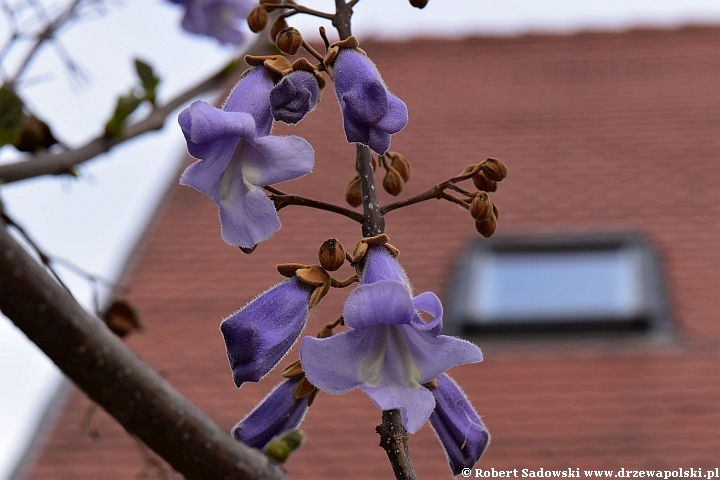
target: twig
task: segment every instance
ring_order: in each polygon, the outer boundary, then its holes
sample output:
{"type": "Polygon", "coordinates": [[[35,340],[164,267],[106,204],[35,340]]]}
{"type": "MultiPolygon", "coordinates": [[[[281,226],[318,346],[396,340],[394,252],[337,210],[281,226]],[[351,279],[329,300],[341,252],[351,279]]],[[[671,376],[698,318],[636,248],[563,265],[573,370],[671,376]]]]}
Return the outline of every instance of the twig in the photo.
{"type": "Polygon", "coordinates": [[[470,207],[465,201],[444,192],[447,188],[458,192],[467,197],[471,197],[475,194],[455,185],[459,181],[467,180],[477,173],[480,166],[451,178],[441,183],[434,186],[425,192],[401,200],[395,201],[385,205],[380,208],[382,214],[386,214],[391,211],[428,200],[435,199],[444,199],[456,203],[465,208],[470,207]]]}
{"type": "Polygon", "coordinates": [[[56,33],[64,24],[75,16],[77,8],[83,0],[74,0],[71,4],[53,20],[49,22],[46,26],[36,37],[35,42],[23,59],[15,73],[8,81],[9,84],[13,84],[17,81],[29,64],[32,59],[44,42],[54,37],[56,33]]]}
{"type": "Polygon", "coordinates": [[[270,186],[266,186],[265,189],[271,192],[270,198],[274,203],[278,211],[287,206],[292,205],[303,206],[318,209],[335,213],[342,215],[362,224],[363,220],[363,215],[359,213],[340,206],[306,198],[298,195],[287,194],[270,186]]]}
{"type": "Polygon", "coordinates": [[[180,394],[166,381],[133,353],[97,318],[89,314],[64,290],[43,269],[9,234],[2,222],[0,232],[0,310],[38,346],[80,388],[111,415],[129,432],[139,438],[186,478],[288,479],[281,468],[258,451],[242,445],[180,394]]]}
{"type": "Polygon", "coordinates": [[[376,431],[381,437],[380,445],[386,452],[391,462],[395,476],[397,480],[417,480],[417,476],[415,472],[409,454],[408,443],[408,436],[403,424],[401,415],[398,409],[383,411],[383,424],[376,426],[376,431]]]}
{"type": "MultiPolygon", "coordinates": [[[[45,175],[55,175],[71,173],[74,167],[108,151],[114,147],[135,137],[162,128],[167,117],[174,111],[190,100],[203,93],[220,87],[242,67],[243,63],[238,61],[233,63],[230,67],[226,66],[177,96],[165,104],[154,109],[144,118],[125,127],[122,135],[115,137],[108,137],[102,134],[84,145],[75,149],[56,153],[43,152],[35,155],[26,160],[0,166],[0,183],[9,183],[45,175]]],[[[262,40],[258,37],[255,42],[246,51],[252,51],[262,40]]]]}

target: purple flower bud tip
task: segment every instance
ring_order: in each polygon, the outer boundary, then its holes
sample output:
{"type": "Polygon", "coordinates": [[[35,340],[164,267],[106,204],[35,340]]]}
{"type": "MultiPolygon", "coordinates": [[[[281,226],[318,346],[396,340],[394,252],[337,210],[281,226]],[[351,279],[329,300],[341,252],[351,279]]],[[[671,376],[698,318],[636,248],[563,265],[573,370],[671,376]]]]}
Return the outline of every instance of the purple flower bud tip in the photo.
{"type": "Polygon", "coordinates": [[[253,448],[262,449],[276,436],[299,426],[305,416],[308,406],[309,396],[299,399],[294,398],[294,392],[300,379],[288,379],[279,384],[262,402],[232,429],[232,435],[239,441],[253,448]]]}
{"type": "Polygon", "coordinates": [[[488,445],[490,437],[487,429],[458,385],[445,373],[436,378],[438,386],[431,390],[435,398],[436,406],[430,417],[431,424],[442,444],[447,456],[450,467],[454,475],[460,474],[463,469],[472,467],[480,458],[488,445]]]}
{"type": "Polygon", "coordinates": [[[335,88],[342,111],[345,131],[348,142],[357,142],[367,145],[378,154],[384,154],[389,148],[392,135],[403,129],[409,119],[406,104],[388,91],[376,67],[369,58],[355,49],[343,48],[338,54],[333,68],[335,88]]]}
{"type": "Polygon", "coordinates": [[[272,114],[275,120],[282,121],[289,124],[296,124],[308,113],[315,109],[319,100],[320,90],[318,83],[314,75],[309,72],[301,71],[295,71],[282,78],[280,82],[270,91],[270,102],[272,110],[272,114]]]}
{"type": "Polygon", "coordinates": [[[183,29],[191,33],[212,37],[216,39],[222,44],[231,45],[237,45],[241,43],[244,37],[242,29],[242,24],[254,5],[254,1],[248,0],[169,0],[174,3],[183,5],[186,9],[182,24],[183,29]]]}
{"type": "Polygon", "coordinates": [[[304,328],[309,312],[308,306],[312,288],[296,278],[292,278],[271,288],[221,323],[220,329],[225,341],[227,353],[235,383],[239,388],[245,381],[257,382],[275,367],[295,342],[304,328]]]}

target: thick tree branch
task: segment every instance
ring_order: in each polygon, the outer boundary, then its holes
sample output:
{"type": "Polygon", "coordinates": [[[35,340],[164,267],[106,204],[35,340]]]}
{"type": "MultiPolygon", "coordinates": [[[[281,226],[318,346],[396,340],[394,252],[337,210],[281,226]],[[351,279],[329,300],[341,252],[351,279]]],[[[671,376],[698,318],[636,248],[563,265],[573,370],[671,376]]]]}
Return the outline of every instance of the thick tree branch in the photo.
{"type": "Polygon", "coordinates": [[[185,477],[191,479],[287,479],[283,470],[264,455],[239,443],[175,390],[158,374],[131,352],[101,321],[84,310],[9,234],[4,223],[0,223],[0,310],[56,363],[61,370],[96,402],[112,415],[128,432],[139,438],[185,477]]]}

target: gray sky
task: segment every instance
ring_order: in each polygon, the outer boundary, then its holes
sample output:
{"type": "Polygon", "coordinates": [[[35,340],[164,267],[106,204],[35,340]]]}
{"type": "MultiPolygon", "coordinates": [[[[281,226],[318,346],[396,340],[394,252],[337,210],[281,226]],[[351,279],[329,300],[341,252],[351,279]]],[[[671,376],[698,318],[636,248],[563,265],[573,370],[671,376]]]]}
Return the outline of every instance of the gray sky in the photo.
{"type": "MultiPolygon", "coordinates": [[[[116,279],[128,253],[168,185],[174,182],[185,143],[173,115],[164,130],[117,149],[80,169],[81,179],[42,178],[3,187],[0,192],[10,214],[25,226],[48,253],[68,259],[90,272],[116,279]]],[[[136,55],[150,62],[164,79],[160,87],[160,99],[169,98],[227,61],[234,51],[219,47],[213,40],[187,36],[179,29],[180,8],[160,1],[134,0],[111,8],[108,16],[80,23],[62,35],[62,44],[87,71],[92,82],[81,87],[72,85],[52,49],[45,49],[32,66],[31,76],[51,78],[30,86],[23,91],[33,109],[52,124],[58,137],[74,147],[98,134],[114,106],[114,97],[127,91],[135,79],[131,61],[136,55]]],[[[623,29],[635,26],[675,26],[691,23],[720,24],[720,0],[709,0],[431,0],[426,10],[413,9],[406,0],[362,0],[355,8],[354,33],[361,38],[374,37],[397,39],[409,36],[463,36],[475,34],[511,35],[527,32],[570,32],[588,29],[623,29]]],[[[36,426],[39,416],[54,394],[61,378],[49,361],[6,319],[0,316],[0,479],[8,477],[36,426]]],[[[64,276],[84,305],[90,305],[90,290],[84,281],[66,272],[64,276]]],[[[317,19],[293,17],[292,21],[309,39],[316,33],[317,19]]],[[[304,3],[315,9],[330,10],[334,0],[312,0],[304,3]]],[[[8,148],[0,150],[0,161],[11,161],[16,154],[8,148]]],[[[0,44],[9,29],[0,20],[0,44]]]]}

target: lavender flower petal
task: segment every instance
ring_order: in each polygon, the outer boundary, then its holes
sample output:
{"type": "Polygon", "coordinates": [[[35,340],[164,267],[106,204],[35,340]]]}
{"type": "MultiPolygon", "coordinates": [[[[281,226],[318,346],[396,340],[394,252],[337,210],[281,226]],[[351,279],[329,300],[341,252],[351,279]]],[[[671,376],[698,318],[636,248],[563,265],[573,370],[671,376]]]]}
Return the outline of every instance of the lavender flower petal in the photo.
{"type": "Polygon", "coordinates": [[[281,79],[281,81],[270,91],[270,101],[272,109],[272,114],[275,119],[290,124],[296,124],[308,113],[316,108],[319,100],[320,90],[317,80],[313,74],[309,72],[299,70],[292,72],[281,79]]]}
{"type": "Polygon", "coordinates": [[[182,23],[182,28],[191,33],[212,37],[216,39],[222,44],[237,45],[241,43],[244,37],[241,26],[254,4],[248,0],[170,0],[171,2],[185,6],[186,10],[182,23]]]}
{"type": "Polygon", "coordinates": [[[435,398],[436,407],[430,417],[431,424],[445,450],[453,474],[458,476],[464,468],[471,468],[480,458],[488,445],[490,437],[487,429],[458,385],[445,373],[436,378],[438,387],[430,389],[435,398]]]}
{"type": "Polygon", "coordinates": [[[179,115],[179,122],[187,141],[189,152],[200,160],[186,169],[181,178],[181,183],[190,186],[211,197],[219,207],[221,223],[222,237],[229,244],[249,248],[266,239],[281,227],[274,204],[267,197],[260,187],[297,178],[312,171],[314,151],[305,140],[295,136],[282,137],[268,136],[273,120],[270,111],[269,92],[274,83],[266,67],[256,67],[248,72],[234,88],[222,110],[200,101],[194,103],[179,115]]]}
{"type": "Polygon", "coordinates": [[[335,89],[341,108],[347,141],[365,144],[378,153],[383,154],[388,150],[392,135],[400,131],[406,125],[408,118],[406,105],[387,90],[377,69],[370,59],[355,49],[345,48],[339,50],[333,69],[335,89]]]}
{"type": "Polygon", "coordinates": [[[308,407],[309,396],[298,400],[294,396],[294,391],[300,379],[287,379],[274,388],[272,392],[242,420],[232,429],[231,433],[238,440],[251,447],[262,449],[276,436],[288,430],[298,427],[305,415],[308,407]]]}
{"type": "Polygon", "coordinates": [[[361,387],[362,391],[368,395],[376,406],[382,410],[390,410],[396,408],[400,410],[404,425],[409,433],[416,433],[424,424],[428,419],[435,406],[435,401],[431,393],[426,388],[411,388],[398,385],[390,385],[378,388],[374,388],[365,386],[361,387]]]}
{"type": "Polygon", "coordinates": [[[276,365],[293,345],[304,328],[309,312],[308,305],[312,288],[295,277],[279,284],[262,294],[222,322],[220,329],[225,341],[227,354],[233,373],[235,384],[239,387],[246,381],[258,381],[276,365]]]}

